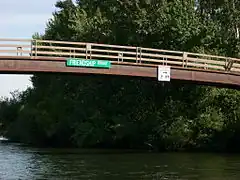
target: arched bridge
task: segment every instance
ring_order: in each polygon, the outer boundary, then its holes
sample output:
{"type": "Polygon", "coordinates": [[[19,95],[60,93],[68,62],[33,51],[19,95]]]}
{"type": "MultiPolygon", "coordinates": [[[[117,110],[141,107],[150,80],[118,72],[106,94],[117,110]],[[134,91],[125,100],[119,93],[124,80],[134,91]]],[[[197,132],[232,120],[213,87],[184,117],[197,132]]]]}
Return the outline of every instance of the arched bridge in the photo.
{"type": "Polygon", "coordinates": [[[166,79],[160,79],[164,81],[169,81],[168,74],[169,72],[171,80],[181,80],[212,85],[218,85],[224,87],[231,87],[240,88],[240,59],[228,57],[186,52],[165,50],[139,47],[125,46],[79,42],[54,41],[48,40],[24,39],[0,39],[0,73],[14,73],[55,72],[95,74],[101,74],[133,76],[156,78],[157,79],[166,76],[166,79]],[[168,69],[164,71],[162,67],[168,67],[168,69]],[[162,76],[158,74],[162,71],[162,76]]]}

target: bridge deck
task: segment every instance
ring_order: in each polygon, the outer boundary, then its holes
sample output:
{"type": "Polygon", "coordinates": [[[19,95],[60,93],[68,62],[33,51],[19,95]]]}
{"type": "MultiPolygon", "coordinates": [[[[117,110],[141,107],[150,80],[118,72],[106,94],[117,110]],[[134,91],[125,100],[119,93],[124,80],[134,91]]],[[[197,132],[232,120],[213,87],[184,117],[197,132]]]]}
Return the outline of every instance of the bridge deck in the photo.
{"type": "Polygon", "coordinates": [[[157,77],[157,67],[160,65],[164,65],[171,66],[171,79],[178,79],[191,81],[240,86],[240,59],[220,56],[216,56],[204,54],[156,49],[139,47],[125,46],[102,44],[78,42],[51,41],[47,40],[8,39],[0,39],[0,70],[2,73],[6,72],[10,73],[57,72],[91,73],[105,74],[126,75],[130,76],[157,77]],[[75,58],[107,60],[111,61],[113,67],[109,69],[80,68],[68,67],[65,66],[66,58],[75,58]]]}

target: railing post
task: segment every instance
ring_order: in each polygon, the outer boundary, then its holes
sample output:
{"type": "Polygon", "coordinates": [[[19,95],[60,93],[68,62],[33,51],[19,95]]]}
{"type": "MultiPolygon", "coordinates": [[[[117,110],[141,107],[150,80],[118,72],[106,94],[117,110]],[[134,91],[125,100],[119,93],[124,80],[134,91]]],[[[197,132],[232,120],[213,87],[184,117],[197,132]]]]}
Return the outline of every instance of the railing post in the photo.
{"type": "Polygon", "coordinates": [[[167,58],[163,58],[163,59],[162,63],[163,61],[163,65],[167,65],[167,58]]]}
{"type": "Polygon", "coordinates": [[[35,39],[35,57],[37,57],[37,39],[35,39]]]}
{"type": "Polygon", "coordinates": [[[118,54],[118,64],[120,62],[120,58],[123,63],[123,54],[124,53],[120,52],[118,54]]]}
{"type": "Polygon", "coordinates": [[[86,45],[86,59],[88,59],[88,52],[90,52],[90,59],[92,59],[91,56],[91,45],[92,44],[88,43],[86,45]]]}
{"type": "Polygon", "coordinates": [[[73,58],[71,57],[75,58],[75,49],[71,49],[69,50],[70,54],[70,58],[73,58]]]}
{"type": "Polygon", "coordinates": [[[227,69],[228,59],[226,57],[225,61],[225,65],[224,68],[226,72],[227,69]]]}
{"type": "Polygon", "coordinates": [[[31,40],[30,49],[31,47],[30,56],[31,58],[32,56],[33,51],[32,53],[33,50],[33,40],[31,40]]]}
{"type": "Polygon", "coordinates": [[[137,62],[141,63],[142,55],[142,51],[141,47],[137,47],[136,50],[136,63],[139,63],[137,62]]]}
{"type": "Polygon", "coordinates": [[[227,59],[226,60],[225,67],[225,71],[230,71],[233,65],[234,62],[235,61],[229,58],[227,59]]]}
{"type": "Polygon", "coordinates": [[[183,61],[182,65],[183,67],[187,67],[187,53],[185,52],[183,52],[183,59],[182,59],[183,61]]]}
{"type": "Polygon", "coordinates": [[[20,56],[22,56],[22,47],[20,46],[18,47],[17,48],[17,57],[19,54],[19,50],[20,52],[20,56]]]}

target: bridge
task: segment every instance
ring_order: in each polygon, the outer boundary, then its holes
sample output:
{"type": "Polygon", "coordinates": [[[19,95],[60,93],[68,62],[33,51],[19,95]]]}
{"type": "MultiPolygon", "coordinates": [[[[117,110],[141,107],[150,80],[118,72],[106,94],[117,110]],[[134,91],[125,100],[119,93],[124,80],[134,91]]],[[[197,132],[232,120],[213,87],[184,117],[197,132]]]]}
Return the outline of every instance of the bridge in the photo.
{"type": "MultiPolygon", "coordinates": [[[[159,74],[160,70],[164,75],[170,75],[170,80],[179,80],[223,87],[240,88],[240,59],[228,57],[178,51],[174,51],[141,47],[125,46],[92,43],[80,42],[56,41],[50,40],[24,39],[12,39],[0,38],[0,73],[17,74],[24,73],[49,72],[95,74],[117,75],[132,76],[151,78],[161,81],[159,74]]],[[[162,80],[163,81],[169,81],[168,77],[162,80]]]]}

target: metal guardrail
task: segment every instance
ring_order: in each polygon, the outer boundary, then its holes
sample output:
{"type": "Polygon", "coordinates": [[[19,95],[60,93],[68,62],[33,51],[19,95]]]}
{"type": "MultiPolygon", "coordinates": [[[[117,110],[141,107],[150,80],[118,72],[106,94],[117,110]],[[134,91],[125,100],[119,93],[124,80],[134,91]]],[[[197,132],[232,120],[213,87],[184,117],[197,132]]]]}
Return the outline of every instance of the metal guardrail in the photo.
{"type": "Polygon", "coordinates": [[[56,41],[47,40],[25,39],[6,39],[0,38],[0,56],[19,56],[35,58],[36,57],[54,57],[48,60],[53,60],[57,57],[72,58],[97,59],[104,60],[109,60],[113,63],[118,64],[122,64],[142,66],[151,66],[166,65],[174,67],[193,68],[201,69],[206,70],[216,70],[220,71],[240,73],[240,59],[228,57],[218,56],[203,54],[186,52],[178,51],[173,51],[149,48],[126,46],[80,42],[56,41]]]}

